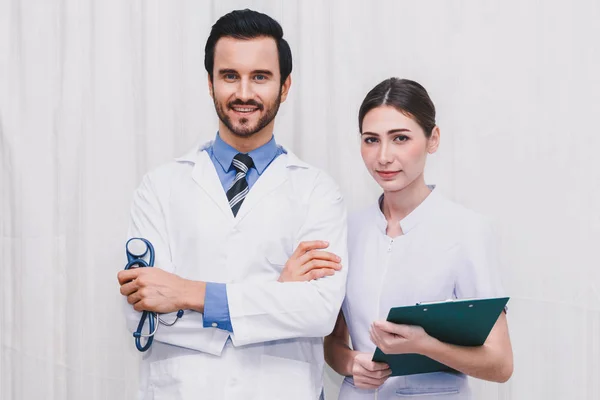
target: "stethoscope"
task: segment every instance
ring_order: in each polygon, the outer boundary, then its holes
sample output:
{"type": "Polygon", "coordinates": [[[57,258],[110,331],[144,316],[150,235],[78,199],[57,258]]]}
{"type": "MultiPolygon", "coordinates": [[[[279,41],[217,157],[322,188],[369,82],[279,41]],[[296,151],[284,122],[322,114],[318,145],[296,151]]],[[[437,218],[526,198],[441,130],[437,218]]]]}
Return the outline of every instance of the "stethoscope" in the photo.
{"type": "MultiPolygon", "coordinates": [[[[184,314],[183,310],[178,310],[176,319],[170,323],[165,322],[159,317],[157,313],[148,311],[143,311],[142,316],[136,330],[133,334],[135,341],[136,348],[141,352],[147,351],[152,344],[154,336],[158,329],[159,324],[170,326],[174,325],[184,314]],[[148,333],[143,335],[142,331],[147,318],[148,320],[148,333]],[[142,346],[141,338],[147,338],[146,344],[142,346]]],[[[126,244],[126,253],[128,262],[124,269],[127,270],[132,268],[145,267],[154,267],[155,253],[154,248],[149,240],[142,238],[130,238],[126,244]]]]}

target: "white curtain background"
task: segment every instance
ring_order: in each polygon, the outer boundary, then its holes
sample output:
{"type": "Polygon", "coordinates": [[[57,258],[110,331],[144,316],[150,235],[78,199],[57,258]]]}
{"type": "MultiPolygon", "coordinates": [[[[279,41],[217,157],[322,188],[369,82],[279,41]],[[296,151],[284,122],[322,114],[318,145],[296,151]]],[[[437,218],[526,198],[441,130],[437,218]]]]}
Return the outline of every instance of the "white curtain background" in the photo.
{"type": "MultiPolygon", "coordinates": [[[[248,7],[268,13],[281,23],[295,56],[291,94],[277,118],[276,137],[306,161],[329,172],[341,186],[351,211],[376,199],[378,191],[361,164],[357,120],[357,110],[366,92],[385,77],[396,76],[415,79],[427,87],[438,109],[442,140],[439,152],[430,159],[426,179],[456,201],[495,218],[502,234],[502,279],[511,296],[509,322],[515,357],[515,374],[506,385],[472,381],[478,399],[599,399],[600,395],[600,277],[596,247],[600,239],[600,135],[597,119],[600,114],[600,5],[597,0],[563,1],[320,1],[0,0],[0,190],[1,194],[0,313],[0,399],[132,399],[135,394],[138,356],[121,315],[116,274],[125,264],[124,246],[131,196],[144,172],[181,154],[199,140],[212,139],[218,123],[208,92],[202,52],[211,26],[218,17],[234,9],[248,7]]],[[[328,399],[336,398],[340,378],[330,371],[325,375],[328,399]]]]}

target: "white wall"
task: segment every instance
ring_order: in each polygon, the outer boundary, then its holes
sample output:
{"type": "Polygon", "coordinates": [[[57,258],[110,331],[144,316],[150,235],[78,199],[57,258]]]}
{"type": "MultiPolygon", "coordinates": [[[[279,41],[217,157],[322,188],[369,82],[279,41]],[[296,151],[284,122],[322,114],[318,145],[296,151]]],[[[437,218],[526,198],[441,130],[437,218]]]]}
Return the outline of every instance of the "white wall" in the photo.
{"type": "MultiPolygon", "coordinates": [[[[145,171],[183,152],[196,141],[212,138],[216,130],[216,117],[207,90],[202,51],[211,25],[219,16],[235,8],[249,7],[266,12],[281,22],[294,54],[293,89],[278,118],[276,136],[305,160],[330,172],[338,181],[352,210],[373,200],[378,192],[360,161],[356,117],[360,101],[372,86],[391,75],[417,80],[428,89],[438,109],[443,144],[428,166],[428,181],[459,202],[494,217],[503,232],[503,281],[511,296],[509,320],[516,361],[514,377],[505,385],[474,382],[479,399],[594,399],[600,397],[600,270],[594,248],[600,240],[600,135],[596,120],[600,113],[600,4],[595,0],[563,1],[244,1],[0,0],[0,234],[0,399],[130,399],[135,391],[137,356],[120,316],[116,272],[124,263],[123,245],[132,191],[145,171]]],[[[327,373],[327,394],[336,393],[337,376],[327,373]]]]}

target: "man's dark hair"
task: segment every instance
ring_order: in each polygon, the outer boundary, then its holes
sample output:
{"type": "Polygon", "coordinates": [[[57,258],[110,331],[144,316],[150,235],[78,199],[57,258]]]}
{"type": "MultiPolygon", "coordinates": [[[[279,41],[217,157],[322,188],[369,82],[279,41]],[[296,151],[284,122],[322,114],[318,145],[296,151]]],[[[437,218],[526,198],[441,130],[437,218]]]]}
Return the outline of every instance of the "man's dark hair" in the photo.
{"type": "Polygon", "coordinates": [[[213,78],[214,56],[216,43],[220,38],[227,37],[244,40],[252,39],[260,37],[270,37],[274,39],[277,45],[281,80],[282,85],[290,74],[292,70],[292,57],[291,50],[287,42],[283,37],[283,30],[280,24],[272,18],[265,14],[247,9],[242,10],[235,10],[219,18],[212,27],[211,31],[206,43],[204,64],[212,82],[213,78]]]}

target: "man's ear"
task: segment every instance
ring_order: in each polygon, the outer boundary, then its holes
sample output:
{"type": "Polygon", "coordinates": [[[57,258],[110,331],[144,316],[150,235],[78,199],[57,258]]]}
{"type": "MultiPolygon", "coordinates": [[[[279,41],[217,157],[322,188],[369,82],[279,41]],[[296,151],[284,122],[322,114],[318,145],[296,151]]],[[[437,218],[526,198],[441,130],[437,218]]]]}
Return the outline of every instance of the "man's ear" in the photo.
{"type": "Polygon", "coordinates": [[[214,92],[212,78],[210,74],[207,75],[208,82],[209,94],[214,101],[214,92]]]}
{"type": "Polygon", "coordinates": [[[287,97],[292,83],[291,76],[292,75],[289,75],[284,82],[281,88],[281,102],[283,102],[285,101],[287,97]]]}

